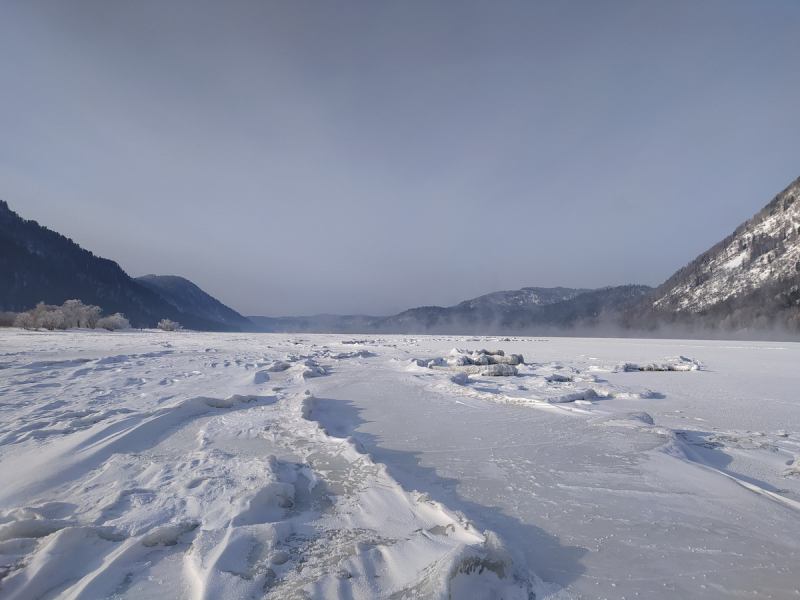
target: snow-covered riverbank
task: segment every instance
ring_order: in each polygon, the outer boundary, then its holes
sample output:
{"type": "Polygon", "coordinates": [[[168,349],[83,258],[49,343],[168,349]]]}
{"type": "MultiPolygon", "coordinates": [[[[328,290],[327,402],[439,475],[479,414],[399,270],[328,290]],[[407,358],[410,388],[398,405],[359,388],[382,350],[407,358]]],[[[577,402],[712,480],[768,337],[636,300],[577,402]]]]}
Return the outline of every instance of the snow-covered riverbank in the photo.
{"type": "Polygon", "coordinates": [[[800,522],[800,348],[797,344],[415,336],[254,335],[146,332],[90,332],[38,333],[4,330],[0,332],[0,589],[3,598],[406,598],[561,598],[790,597],[799,593],[800,522]],[[480,363],[512,365],[518,374],[501,377],[482,374],[480,363]],[[504,360],[478,352],[504,350],[504,360]],[[526,363],[513,365],[512,353],[521,355],[526,363]]]}

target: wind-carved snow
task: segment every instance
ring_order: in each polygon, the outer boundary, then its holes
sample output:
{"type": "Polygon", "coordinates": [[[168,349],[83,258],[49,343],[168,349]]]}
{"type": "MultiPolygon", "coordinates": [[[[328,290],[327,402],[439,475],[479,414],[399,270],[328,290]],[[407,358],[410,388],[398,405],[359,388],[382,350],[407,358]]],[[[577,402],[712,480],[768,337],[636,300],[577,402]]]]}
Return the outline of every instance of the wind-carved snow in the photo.
{"type": "Polygon", "coordinates": [[[114,354],[112,346],[149,346],[164,338],[154,333],[107,337],[72,333],[32,338],[49,349],[43,355],[88,354],[92,357],[45,360],[25,349],[32,339],[3,333],[6,342],[21,349],[3,372],[3,450],[0,496],[0,595],[8,600],[35,598],[386,598],[533,598],[538,580],[522,565],[516,564],[496,533],[479,531],[466,516],[455,513],[423,493],[405,490],[352,438],[334,438],[314,420],[317,398],[304,387],[306,378],[330,375],[318,359],[354,360],[374,355],[365,351],[334,353],[315,347],[300,355],[274,350],[257,337],[242,345],[226,336],[174,335],[169,353],[114,354]],[[223,347],[197,350],[212,341],[223,347]],[[63,353],[58,347],[68,340],[70,349],[63,353]]]}
{"type": "Polygon", "coordinates": [[[5,598],[496,598],[501,599],[794,597],[797,593],[796,559],[800,549],[800,409],[796,397],[800,345],[788,344],[621,340],[369,336],[359,339],[333,335],[303,336],[132,332],[100,335],[90,332],[41,333],[1,332],[0,394],[0,597],[5,598]],[[458,368],[512,366],[517,373],[503,377],[458,368]]]}

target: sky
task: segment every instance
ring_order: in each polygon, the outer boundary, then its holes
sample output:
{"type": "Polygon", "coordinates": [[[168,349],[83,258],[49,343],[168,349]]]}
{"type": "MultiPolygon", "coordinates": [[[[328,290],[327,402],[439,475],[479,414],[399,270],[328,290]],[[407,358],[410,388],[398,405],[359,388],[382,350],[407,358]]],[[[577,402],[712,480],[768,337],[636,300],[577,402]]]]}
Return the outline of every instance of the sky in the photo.
{"type": "Polygon", "coordinates": [[[632,283],[656,285],[730,233],[800,175],[800,2],[795,0],[535,1],[410,0],[313,2],[302,0],[216,2],[5,0],[0,5],[0,194],[15,212],[63,234],[98,255],[117,261],[130,275],[182,275],[242,314],[276,316],[326,313],[386,315],[421,305],[447,306],[493,291],[531,286],[599,287],[632,283]]]}

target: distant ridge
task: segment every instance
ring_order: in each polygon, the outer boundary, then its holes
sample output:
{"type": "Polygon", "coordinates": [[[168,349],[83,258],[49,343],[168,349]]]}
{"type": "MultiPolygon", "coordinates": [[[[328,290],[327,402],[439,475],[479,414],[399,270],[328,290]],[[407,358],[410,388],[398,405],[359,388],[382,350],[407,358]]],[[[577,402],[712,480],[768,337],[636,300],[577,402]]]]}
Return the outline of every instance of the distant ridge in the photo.
{"type": "Polygon", "coordinates": [[[36,221],[23,219],[9,208],[5,201],[0,201],[0,311],[20,312],[32,308],[40,301],[57,306],[70,299],[79,299],[86,303],[100,306],[106,314],[123,313],[134,327],[154,327],[163,318],[175,320],[187,328],[209,331],[230,331],[239,329],[228,324],[200,317],[181,311],[150,289],[136,282],[122,270],[116,262],[96,256],[64,236],[39,225],[36,221]]]}
{"type": "Polygon", "coordinates": [[[564,288],[523,288],[519,290],[496,292],[465,301],[451,307],[428,306],[410,309],[389,317],[375,317],[363,315],[322,315],[303,317],[285,317],[275,318],[252,316],[248,318],[265,331],[275,332],[336,333],[391,333],[508,334],[540,331],[565,331],[595,327],[600,324],[615,324],[623,312],[641,301],[651,290],[649,286],[629,285],[595,290],[564,288]]]}
{"type": "Polygon", "coordinates": [[[630,285],[596,290],[561,288],[525,288],[513,291],[497,292],[464,302],[449,308],[433,307],[415,308],[387,318],[380,325],[381,329],[421,333],[429,332],[444,333],[489,334],[494,333],[503,334],[591,328],[601,323],[612,322],[627,309],[640,301],[651,289],[647,286],[630,285]]]}

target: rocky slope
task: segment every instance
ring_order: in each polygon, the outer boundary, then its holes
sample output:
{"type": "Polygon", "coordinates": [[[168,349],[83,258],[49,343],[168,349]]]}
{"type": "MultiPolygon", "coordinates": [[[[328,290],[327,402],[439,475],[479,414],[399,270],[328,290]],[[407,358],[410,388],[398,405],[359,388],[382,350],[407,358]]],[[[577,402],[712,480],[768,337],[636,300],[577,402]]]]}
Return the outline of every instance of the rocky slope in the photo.
{"type": "Polygon", "coordinates": [[[800,333],[800,177],[780,193],[752,218],[738,227],[733,233],[681,269],[655,290],[647,300],[628,315],[626,321],[629,326],[653,327],[666,323],[731,331],[772,328],[800,333]]]}

